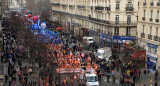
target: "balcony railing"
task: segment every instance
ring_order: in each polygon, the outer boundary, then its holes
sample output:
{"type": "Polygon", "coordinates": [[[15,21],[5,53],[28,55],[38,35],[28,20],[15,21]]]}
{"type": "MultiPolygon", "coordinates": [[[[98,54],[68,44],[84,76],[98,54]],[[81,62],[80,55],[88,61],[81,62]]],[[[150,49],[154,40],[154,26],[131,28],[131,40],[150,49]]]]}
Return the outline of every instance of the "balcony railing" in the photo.
{"type": "Polygon", "coordinates": [[[59,6],[61,5],[58,3],[52,3],[52,5],[59,6]]]}
{"type": "Polygon", "coordinates": [[[142,17],[142,20],[145,20],[145,17],[142,17]]]}
{"type": "Polygon", "coordinates": [[[152,35],[148,34],[148,39],[152,40],[152,35]]]}
{"type": "Polygon", "coordinates": [[[126,11],[133,11],[135,9],[132,7],[126,7],[126,11]]]}
{"type": "Polygon", "coordinates": [[[154,6],[154,3],[152,2],[151,1],[150,6],[154,6]]]}
{"type": "Polygon", "coordinates": [[[158,36],[154,36],[154,41],[158,41],[158,36]]]}
{"type": "Polygon", "coordinates": [[[155,19],[156,22],[159,22],[159,19],[155,19]]]}
{"type": "Polygon", "coordinates": [[[160,2],[157,2],[157,6],[160,6],[160,2]]]}
{"type": "Polygon", "coordinates": [[[62,4],[62,7],[67,7],[67,5],[66,4],[62,4]]]}
{"type": "Polygon", "coordinates": [[[95,10],[104,10],[104,7],[99,6],[95,6],[95,10]]]}
{"type": "Polygon", "coordinates": [[[79,5],[77,5],[77,8],[85,8],[85,6],[79,5]]]}
{"type": "Polygon", "coordinates": [[[70,9],[71,8],[75,7],[75,5],[69,5],[70,9]]]}
{"type": "Polygon", "coordinates": [[[144,38],[145,38],[145,33],[141,33],[141,37],[144,38]]]}
{"type": "Polygon", "coordinates": [[[144,2],[143,5],[144,7],[146,4],[146,2],[144,2]]]}
{"type": "Polygon", "coordinates": [[[151,18],[148,20],[153,21],[153,19],[151,18]]]}
{"type": "Polygon", "coordinates": [[[137,21],[110,21],[110,25],[113,26],[137,26],[137,21]]]}
{"type": "Polygon", "coordinates": [[[93,21],[102,23],[109,24],[109,21],[104,20],[96,18],[89,17],[89,19],[93,21]]]}

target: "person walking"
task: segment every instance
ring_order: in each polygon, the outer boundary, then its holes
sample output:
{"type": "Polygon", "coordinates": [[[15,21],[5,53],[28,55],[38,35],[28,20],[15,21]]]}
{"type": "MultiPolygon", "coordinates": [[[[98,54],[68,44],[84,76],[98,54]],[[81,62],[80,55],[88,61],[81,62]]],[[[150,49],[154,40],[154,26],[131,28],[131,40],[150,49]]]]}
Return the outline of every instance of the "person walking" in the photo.
{"type": "Polygon", "coordinates": [[[156,71],[155,75],[155,79],[157,82],[158,72],[159,71],[156,71]]]}
{"type": "Polygon", "coordinates": [[[9,86],[11,86],[12,78],[13,77],[9,76],[8,79],[9,86]]]}
{"type": "Polygon", "coordinates": [[[5,74],[5,81],[6,85],[8,81],[8,76],[9,75],[5,74]]]}
{"type": "Polygon", "coordinates": [[[108,72],[107,77],[107,81],[109,84],[110,75],[108,72]]]}
{"type": "Polygon", "coordinates": [[[141,73],[140,69],[137,69],[137,75],[140,79],[140,73],[141,73]]]}
{"type": "Polygon", "coordinates": [[[115,82],[116,78],[114,74],[112,78],[113,78],[113,83],[115,86],[115,82]]]}
{"type": "Polygon", "coordinates": [[[133,79],[134,84],[135,83],[136,77],[134,74],[133,79]]]}

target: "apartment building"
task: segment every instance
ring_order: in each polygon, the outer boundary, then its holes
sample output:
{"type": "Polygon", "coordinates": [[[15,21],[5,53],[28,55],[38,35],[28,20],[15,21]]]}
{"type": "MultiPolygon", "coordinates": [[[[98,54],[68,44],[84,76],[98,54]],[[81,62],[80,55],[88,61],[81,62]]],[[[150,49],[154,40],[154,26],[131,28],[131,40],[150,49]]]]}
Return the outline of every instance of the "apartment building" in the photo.
{"type": "Polygon", "coordinates": [[[122,45],[126,41],[130,42],[130,41],[135,39],[136,34],[138,10],[138,0],[51,0],[53,13],[55,16],[55,14],[59,15],[60,18],[63,26],[67,30],[74,33],[74,34],[87,35],[92,36],[94,37],[96,41],[102,42],[102,43],[105,47],[105,44],[109,42],[113,43],[122,43],[122,45]],[[111,41],[111,39],[113,39],[112,42],[111,41]]]}
{"type": "Polygon", "coordinates": [[[139,41],[142,47],[143,46],[144,46],[147,52],[146,55],[147,55],[146,59],[147,63],[147,65],[146,65],[148,69],[149,69],[153,72],[154,72],[158,69],[160,69],[160,58],[159,60],[160,56],[160,33],[159,35],[160,29],[160,25],[159,21],[160,13],[160,0],[139,0],[138,9],[138,24],[137,28],[139,41]]]}

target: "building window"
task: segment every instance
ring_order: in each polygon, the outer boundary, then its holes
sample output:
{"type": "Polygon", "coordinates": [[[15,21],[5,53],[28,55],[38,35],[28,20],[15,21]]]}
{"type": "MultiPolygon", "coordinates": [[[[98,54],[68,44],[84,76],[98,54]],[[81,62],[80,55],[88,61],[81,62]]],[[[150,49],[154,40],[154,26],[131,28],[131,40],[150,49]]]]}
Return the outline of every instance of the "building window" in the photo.
{"type": "Polygon", "coordinates": [[[126,27],[126,35],[130,35],[131,28],[130,27],[126,27]]]}
{"type": "Polygon", "coordinates": [[[158,26],[156,29],[156,36],[158,36],[158,26]]]}
{"type": "Polygon", "coordinates": [[[152,19],[153,14],[153,10],[151,10],[150,18],[152,19]]]}
{"type": "Polygon", "coordinates": [[[132,7],[132,2],[128,2],[128,7],[132,7]]]}
{"type": "Polygon", "coordinates": [[[145,25],[143,25],[143,29],[142,31],[144,34],[145,25]]]}
{"type": "Polygon", "coordinates": [[[114,30],[114,35],[119,35],[119,27],[115,27],[114,30]]]}
{"type": "Polygon", "coordinates": [[[152,32],[152,26],[150,26],[150,36],[152,32]]]}
{"type": "Polygon", "coordinates": [[[127,15],[127,24],[131,24],[131,15],[127,15]]]}
{"type": "Polygon", "coordinates": [[[148,52],[153,54],[157,55],[157,49],[152,47],[148,46],[148,52]]]}
{"type": "Polygon", "coordinates": [[[157,19],[159,19],[159,11],[157,11],[157,19]]]}
{"type": "Polygon", "coordinates": [[[144,0],[144,3],[146,3],[146,0],[144,0]]]}
{"type": "Polygon", "coordinates": [[[145,17],[146,11],[145,9],[144,11],[143,14],[144,12],[143,17],[145,17]]]}
{"type": "Polygon", "coordinates": [[[120,9],[120,2],[116,2],[116,9],[120,9]]]}
{"type": "Polygon", "coordinates": [[[117,25],[119,22],[119,15],[116,15],[115,21],[117,25]]]}

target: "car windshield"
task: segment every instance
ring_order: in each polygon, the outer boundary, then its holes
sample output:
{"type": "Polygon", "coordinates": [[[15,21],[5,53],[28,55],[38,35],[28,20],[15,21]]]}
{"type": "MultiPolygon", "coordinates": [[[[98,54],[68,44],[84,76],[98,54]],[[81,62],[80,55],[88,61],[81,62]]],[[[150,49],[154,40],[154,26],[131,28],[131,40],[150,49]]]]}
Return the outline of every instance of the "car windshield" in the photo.
{"type": "Polygon", "coordinates": [[[93,41],[93,39],[89,39],[89,41],[93,41]]]}
{"type": "Polygon", "coordinates": [[[97,80],[96,76],[89,76],[91,77],[87,77],[87,82],[93,82],[97,81],[97,80]]]}
{"type": "Polygon", "coordinates": [[[101,53],[97,52],[97,56],[103,56],[103,53],[101,53]]]}

